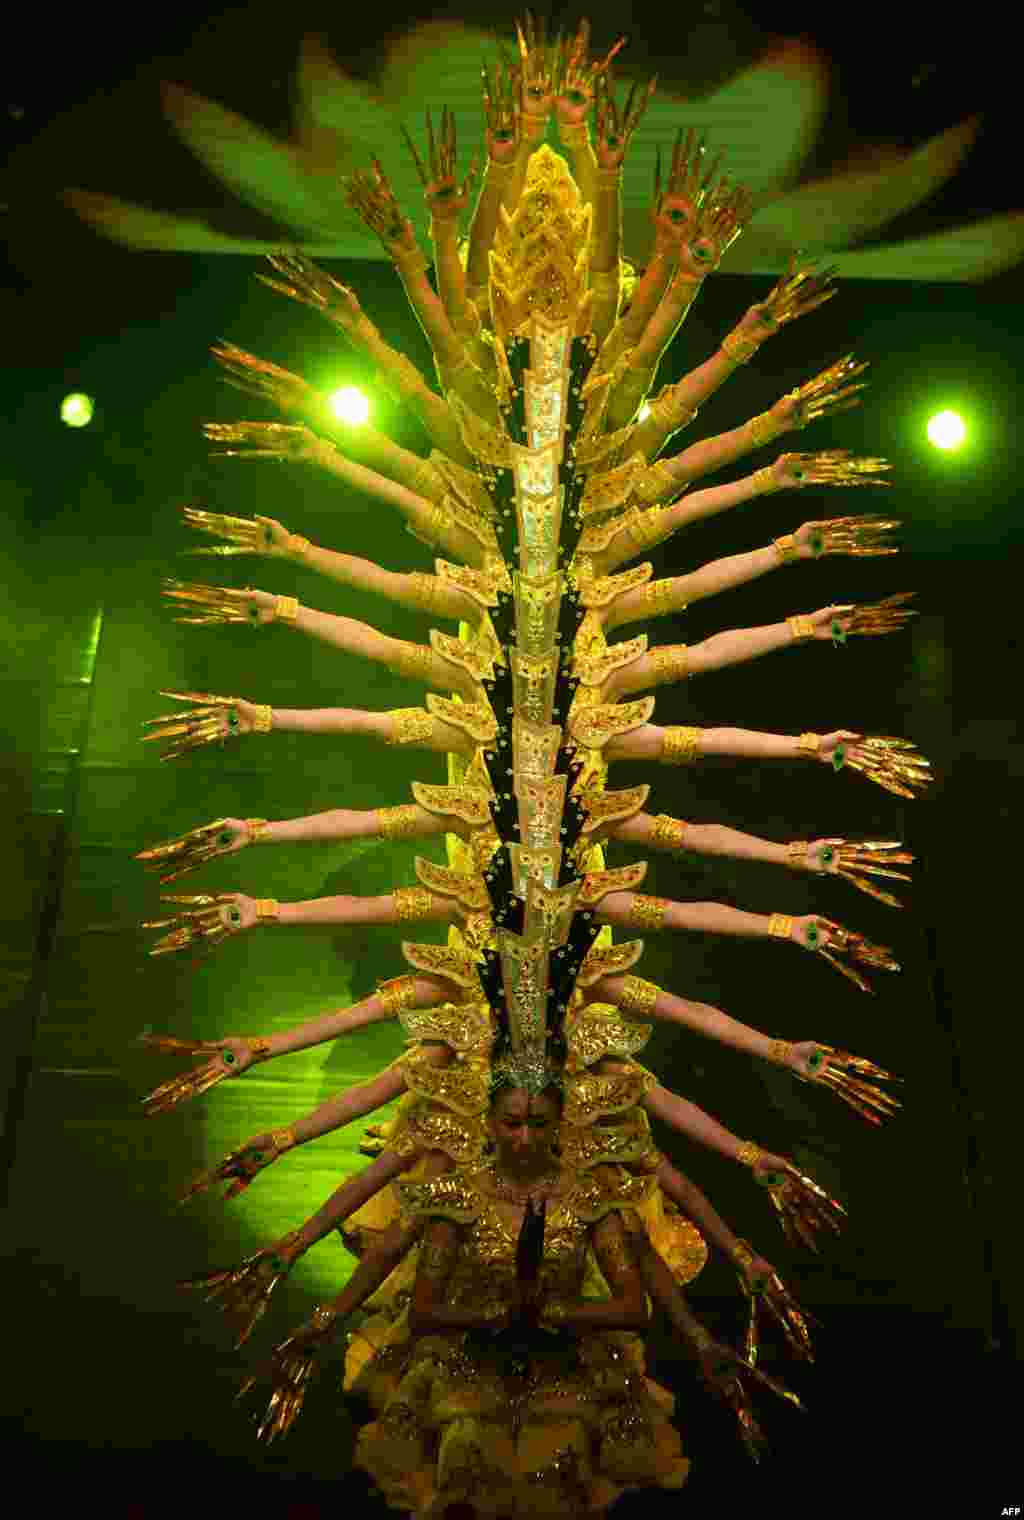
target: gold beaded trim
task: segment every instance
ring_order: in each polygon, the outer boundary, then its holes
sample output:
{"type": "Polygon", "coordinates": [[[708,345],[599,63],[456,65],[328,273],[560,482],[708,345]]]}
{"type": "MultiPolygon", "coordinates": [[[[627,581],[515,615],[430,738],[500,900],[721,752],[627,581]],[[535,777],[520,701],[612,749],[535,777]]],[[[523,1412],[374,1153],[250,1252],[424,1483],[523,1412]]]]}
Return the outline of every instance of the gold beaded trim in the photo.
{"type": "Polygon", "coordinates": [[[245,820],[245,824],[247,833],[247,844],[253,844],[264,835],[268,827],[268,821],[264,819],[253,818],[245,820]]]}
{"type": "Polygon", "coordinates": [[[792,562],[799,559],[799,547],[794,535],[788,534],[773,540],[774,546],[778,552],[782,562],[792,562]]]}
{"type": "Polygon", "coordinates": [[[747,427],[754,445],[759,446],[766,444],[782,434],[785,430],[771,412],[767,412],[752,419],[748,422],[747,427]]]}
{"type": "Polygon", "coordinates": [[[272,731],[272,710],[270,705],[257,705],[253,722],[253,731],[259,733],[266,733],[272,731]]]}
{"type": "Polygon", "coordinates": [[[729,333],[723,341],[721,347],[727,358],[735,365],[743,364],[749,361],[757,351],[760,345],[759,341],[749,337],[744,337],[736,333],[729,333]]]}
{"type": "Polygon", "coordinates": [[[415,835],[420,830],[419,809],[414,803],[390,808],[377,810],[381,835],[386,838],[393,839],[415,835]]]}
{"type": "Polygon", "coordinates": [[[377,995],[387,1011],[389,1017],[397,1017],[400,1012],[414,1008],[417,1002],[415,976],[406,975],[378,984],[377,995]]]}
{"type": "Polygon", "coordinates": [[[792,841],[787,846],[787,855],[789,863],[794,869],[808,869],[808,863],[809,841],[792,841]]]}
{"type": "Polygon", "coordinates": [[[651,651],[655,669],[655,680],[657,684],[664,684],[688,678],[689,671],[688,646],[684,645],[660,646],[651,651]]]}
{"type": "Polygon", "coordinates": [[[805,733],[800,735],[797,742],[799,751],[813,755],[817,755],[820,751],[820,742],[821,736],[815,733],[805,733]]]}
{"type": "Polygon", "coordinates": [[[781,1039],[774,1039],[771,1043],[768,1059],[777,1064],[784,1066],[789,1064],[789,1054],[792,1048],[792,1043],[781,1039]]]}
{"type": "Polygon", "coordinates": [[[653,1017],[659,989],[655,984],[638,977],[630,975],[625,978],[619,1005],[620,1011],[629,1013],[643,1019],[653,1017]]]}
{"type": "Polygon", "coordinates": [[[656,815],[652,834],[652,843],[656,846],[667,849],[683,849],[686,824],[682,821],[668,815],[656,815]]]}
{"type": "Polygon", "coordinates": [[[271,899],[256,900],[256,909],[257,921],[278,921],[279,905],[277,900],[271,899]]]}
{"type": "Polygon", "coordinates": [[[741,1145],[735,1159],[741,1164],[753,1168],[758,1166],[762,1158],[762,1151],[753,1141],[745,1141],[741,1145]]]}
{"type": "Polygon", "coordinates": [[[271,1132],[271,1144],[276,1154],[280,1155],[295,1147],[298,1143],[293,1127],[287,1127],[271,1132]]]}
{"type": "Polygon", "coordinates": [[[810,615],[798,615],[787,618],[787,621],[795,641],[806,641],[814,638],[814,624],[810,615]]]}
{"type": "Polygon", "coordinates": [[[297,598],[288,596],[279,596],[275,597],[274,621],[295,624],[297,618],[299,603],[297,598]]]}
{"type": "Polygon", "coordinates": [[[763,494],[769,494],[782,489],[775,479],[772,466],[766,466],[755,472],[752,478],[752,490],[754,495],[763,494]]]}
{"type": "Polygon", "coordinates": [[[769,918],[769,936],[787,939],[791,937],[794,921],[791,916],[775,913],[769,918]]]}
{"type": "Polygon", "coordinates": [[[662,930],[665,912],[668,905],[667,900],[635,893],[626,921],[627,926],[654,932],[662,930]]]}
{"type": "Polygon", "coordinates": [[[428,740],[433,734],[435,720],[432,715],[422,708],[413,707],[388,711],[386,715],[394,721],[394,732],[386,741],[389,746],[398,747],[421,744],[428,740]]]}
{"type": "Polygon", "coordinates": [[[420,920],[432,917],[434,913],[432,893],[422,887],[399,888],[393,895],[396,914],[399,920],[420,920]]]}
{"type": "Polygon", "coordinates": [[[667,764],[691,764],[698,759],[701,733],[700,728],[670,726],[663,730],[662,745],[660,759],[667,764]]]}

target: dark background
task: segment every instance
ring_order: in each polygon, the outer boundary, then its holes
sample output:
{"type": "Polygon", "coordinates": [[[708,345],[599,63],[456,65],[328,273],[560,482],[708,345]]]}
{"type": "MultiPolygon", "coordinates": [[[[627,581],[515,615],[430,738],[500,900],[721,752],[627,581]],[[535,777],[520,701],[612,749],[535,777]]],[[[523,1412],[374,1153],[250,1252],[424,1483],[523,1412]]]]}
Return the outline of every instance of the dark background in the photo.
{"type": "MultiPolygon", "coordinates": [[[[137,180],[157,139],[155,84],[171,74],[273,128],[286,120],[290,64],[302,30],[325,29],[339,57],[371,74],[376,48],[404,19],[393,6],[359,17],[253,6],[239,50],[239,11],[202,23],[193,13],[65,14],[57,36],[40,14],[22,17],[28,41],[6,86],[12,166],[36,153],[38,223],[13,199],[4,324],[6,384],[2,718],[2,1172],[8,1200],[4,1420],[12,1461],[51,1502],[100,1501],[114,1514],[237,1504],[254,1513],[312,1513],[344,1496],[375,1506],[349,1468],[352,1418],[328,1380],[285,1445],[264,1452],[230,1399],[242,1366],[215,1311],[174,1293],[174,1279],[239,1257],[307,1216],[358,1161],[358,1127],[295,1153],[228,1208],[213,1198],[173,1211],[179,1184],[255,1131],[289,1122],[398,1054],[401,1033],[388,1029],[288,1059],[156,1122],[141,1119],[138,1101],[168,1070],[130,1047],[143,1027],[184,1037],[267,1032],[361,997],[402,968],[397,933],[248,936],[192,975],[169,958],[150,962],[137,923],[157,906],[133,852],[216,816],[291,817],[337,805],[366,808],[403,801],[411,778],[442,780],[442,763],[353,743],[275,735],[169,768],[137,744],[141,721],[164,709],[159,689],[225,691],[278,705],[396,707],[421,700],[411,684],[272,631],[177,629],[159,603],[159,577],[194,570],[177,507],[202,496],[217,511],[272,514],[312,539],[399,567],[429,569],[430,554],[366,501],[299,467],[210,461],[197,422],[260,414],[219,386],[207,345],[221,336],[329,385],[362,378],[324,326],[255,283],[256,260],[134,253],[105,243],[57,208],[63,123],[126,88],[125,133],[138,133],[137,180]],[[64,429],[56,408],[74,388],[97,398],[91,427],[64,429]]],[[[906,805],[855,776],[720,763],[692,772],[620,770],[615,784],[652,780],[652,811],[732,824],[773,840],[834,834],[904,839],[920,858],[907,912],[899,915],[836,883],[813,885],[765,867],[654,859],[647,890],[770,911],[822,911],[896,948],[904,970],[867,999],[827,968],[775,946],[684,938],[650,944],[643,973],[777,1036],[828,1040],[906,1076],[906,1110],[877,1134],[835,1100],[684,1033],[655,1029],[644,1063],[735,1131],[793,1156],[846,1203],[849,1227],[816,1261],[791,1252],[747,1176],[665,1134],[657,1137],[824,1322],[815,1370],[768,1362],[807,1397],[808,1417],[765,1411],[776,1454],[759,1473],[749,1468],[726,1416],[704,1402],[666,1335],[655,1332],[656,1373],[676,1390],[695,1477],[681,1498],[652,1500],[715,1514],[749,1501],[810,1513],[837,1499],[886,1515],[907,1499],[973,1516],[1021,1502],[1020,1466],[1010,1437],[1020,1331],[1018,1077],[1022,1055],[1014,977],[1017,850],[1011,797],[1021,770],[1016,662],[1021,530],[1016,513],[1020,269],[982,285],[846,282],[830,304],[774,341],[701,411],[700,435],[730,428],[850,349],[873,363],[865,407],[799,440],[892,459],[895,485],[883,500],[906,521],[902,559],[791,568],[658,628],[658,642],[686,641],[839,601],[916,588],[922,615],[905,638],[777,656],[659,696],[658,719],[790,732],[846,726],[913,737],[939,778],[930,798],[906,805]],[[967,448],[947,457],[930,449],[922,422],[941,405],[961,406],[972,428],[967,448]]],[[[895,36],[881,7],[827,20],[804,6],[691,8],[677,23],[679,64],[699,46],[729,74],[774,34],[808,36],[833,62],[832,106],[815,157],[821,171],[865,137],[914,144],[981,108],[986,130],[961,172],[892,237],[1018,208],[1004,157],[1014,115],[993,12],[976,9],[977,56],[903,14],[895,36]]],[[[413,882],[412,847],[288,847],[222,862],[182,884],[297,899],[413,882]]],[[[679,536],[654,554],[656,574],[677,573],[835,512],[876,509],[881,497],[812,493],[767,499],[679,536]]],[[[722,276],[708,283],[662,371],[671,380],[703,360],[770,281],[722,276]]],[[[421,620],[298,571],[238,563],[228,575],[417,637],[421,620]]],[[[350,1257],[327,1241],[282,1294],[257,1349],[265,1349],[349,1273],[350,1257]]],[[[425,363],[426,347],[387,268],[338,264],[390,341],[425,363]]],[[[727,1268],[714,1260],[692,1289],[697,1311],[725,1334],[738,1334],[743,1310],[727,1268]]],[[[165,144],[154,156],[154,203],[189,200],[191,161],[165,144]]],[[[630,14],[591,9],[596,29],[663,39],[665,12],[637,5],[630,14]]],[[[376,425],[417,449],[416,429],[374,397],[376,425]]]]}

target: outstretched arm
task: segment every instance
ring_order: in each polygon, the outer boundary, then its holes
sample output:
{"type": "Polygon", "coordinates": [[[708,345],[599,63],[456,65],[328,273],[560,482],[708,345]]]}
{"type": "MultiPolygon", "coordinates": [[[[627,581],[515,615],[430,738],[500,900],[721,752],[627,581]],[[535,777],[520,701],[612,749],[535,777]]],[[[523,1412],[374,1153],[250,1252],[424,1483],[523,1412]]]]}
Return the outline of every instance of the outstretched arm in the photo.
{"type": "MultiPolygon", "coordinates": [[[[609,976],[603,978],[587,991],[587,1000],[611,1004],[638,1020],[656,1019],[678,1024],[744,1053],[764,1059],[775,1059],[778,1048],[777,1041],[743,1024],[711,1005],[678,997],[641,978],[633,976],[609,976]]],[[[628,1071],[628,1067],[608,1067],[606,1069],[628,1071]]]]}

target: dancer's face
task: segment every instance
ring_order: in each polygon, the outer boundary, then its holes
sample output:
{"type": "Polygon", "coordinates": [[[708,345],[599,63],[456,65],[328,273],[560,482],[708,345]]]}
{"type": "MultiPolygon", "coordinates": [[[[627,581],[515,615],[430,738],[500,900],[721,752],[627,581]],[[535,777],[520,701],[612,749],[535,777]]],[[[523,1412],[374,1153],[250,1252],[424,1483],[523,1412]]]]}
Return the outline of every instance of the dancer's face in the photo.
{"type": "Polygon", "coordinates": [[[547,1094],[532,1096],[522,1089],[505,1089],[498,1097],[491,1111],[490,1128],[496,1145],[499,1161],[517,1170],[538,1164],[547,1164],[551,1158],[551,1147],[557,1136],[560,1118],[559,1106],[556,1099],[547,1094]]]}

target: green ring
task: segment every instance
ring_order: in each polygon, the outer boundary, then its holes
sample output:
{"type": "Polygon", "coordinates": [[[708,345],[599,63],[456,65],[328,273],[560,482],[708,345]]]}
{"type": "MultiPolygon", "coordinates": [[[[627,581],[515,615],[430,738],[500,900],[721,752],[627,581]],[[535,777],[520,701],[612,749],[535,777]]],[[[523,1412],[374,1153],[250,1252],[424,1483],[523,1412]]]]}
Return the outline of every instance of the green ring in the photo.
{"type": "Polygon", "coordinates": [[[258,1151],[253,1153],[252,1159],[254,1163],[258,1165],[262,1164],[264,1155],[263,1151],[258,1151]]]}
{"type": "Polygon", "coordinates": [[[234,1065],[236,1058],[233,1052],[229,1051],[222,1052],[224,1063],[227,1065],[234,1065]]]}
{"type": "Polygon", "coordinates": [[[242,919],[240,910],[236,907],[232,907],[229,911],[229,921],[237,928],[241,923],[242,919]]]}
{"type": "Polygon", "coordinates": [[[825,846],[822,851],[822,860],[824,865],[831,865],[835,858],[835,853],[832,846],[825,846]]]}
{"type": "Polygon", "coordinates": [[[240,718],[237,710],[232,709],[228,711],[227,720],[229,727],[234,729],[240,727],[240,718]]]}
{"type": "Polygon", "coordinates": [[[218,836],[217,842],[221,845],[230,845],[233,841],[233,833],[230,831],[222,831],[218,836]]]}
{"type": "Polygon", "coordinates": [[[808,1058],[808,1065],[813,1069],[817,1069],[823,1062],[825,1058],[823,1052],[815,1050],[808,1058]]]}
{"type": "Polygon", "coordinates": [[[276,1273],[284,1272],[287,1268],[287,1265],[281,1257],[276,1255],[269,1259],[272,1270],[276,1273]]]}
{"type": "Polygon", "coordinates": [[[845,763],[846,757],[846,751],[844,746],[841,744],[836,747],[832,757],[832,764],[835,771],[841,769],[845,763]]]}
{"type": "Polygon", "coordinates": [[[807,930],[807,942],[813,948],[818,944],[819,938],[819,932],[816,925],[811,924],[807,930]]]}
{"type": "Polygon", "coordinates": [[[770,1188],[781,1185],[784,1180],[783,1175],[778,1173],[766,1173],[762,1176],[758,1176],[757,1180],[764,1186],[770,1188]]]}
{"type": "Polygon", "coordinates": [[[815,534],[810,538],[809,543],[812,553],[816,556],[820,555],[824,549],[824,540],[821,535],[815,534]]]}

